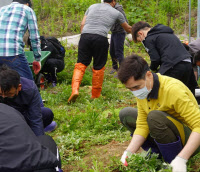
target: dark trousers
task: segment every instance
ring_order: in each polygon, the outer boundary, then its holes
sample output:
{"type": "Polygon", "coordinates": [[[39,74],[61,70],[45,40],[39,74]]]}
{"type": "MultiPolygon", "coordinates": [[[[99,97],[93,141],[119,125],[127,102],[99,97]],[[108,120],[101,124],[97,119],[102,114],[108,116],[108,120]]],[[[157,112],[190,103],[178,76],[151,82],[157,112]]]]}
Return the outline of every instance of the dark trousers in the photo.
{"type": "MultiPolygon", "coordinates": [[[[43,135],[38,137],[40,143],[44,146],[48,148],[53,154],[57,156],[57,146],[55,142],[50,136],[46,135],[43,135]]],[[[42,170],[37,170],[33,172],[56,172],[56,170],[54,169],[44,169],[42,170]]],[[[58,166],[61,170],[61,160],[59,155],[59,164],[58,166]]]]}
{"type": "MultiPolygon", "coordinates": [[[[167,113],[160,111],[152,111],[148,114],[147,121],[149,127],[150,133],[150,135],[146,138],[150,140],[148,141],[154,142],[154,138],[157,142],[165,144],[177,141],[177,137],[180,136],[180,135],[177,128],[173,123],[172,121],[171,121],[166,117],[167,113]]],[[[137,113],[137,108],[127,107],[120,111],[119,116],[120,120],[125,127],[133,134],[136,128],[136,123],[138,114],[137,113]]]]}
{"type": "Polygon", "coordinates": [[[118,62],[119,64],[120,65],[124,58],[124,47],[125,35],[127,34],[123,33],[113,33],[111,34],[110,49],[110,57],[111,55],[113,69],[118,69],[118,62]]]}
{"type": "Polygon", "coordinates": [[[53,122],[54,115],[52,111],[51,110],[51,109],[45,107],[41,107],[42,116],[44,128],[50,124],[51,124],[52,120],[53,122]]]}
{"type": "Polygon", "coordinates": [[[65,65],[64,60],[52,58],[48,59],[46,60],[48,61],[46,61],[44,66],[42,70],[42,72],[48,73],[48,75],[47,80],[50,82],[54,82],[52,81],[56,82],[57,80],[57,73],[61,72],[64,69],[65,65]]]}
{"type": "Polygon", "coordinates": [[[78,51],[78,58],[77,63],[81,63],[87,66],[91,63],[93,56],[93,66],[94,70],[98,70],[102,69],[105,65],[107,60],[108,52],[108,48],[109,46],[107,37],[95,34],[82,34],[79,42],[78,51]]]}
{"type": "Polygon", "coordinates": [[[179,63],[174,66],[166,72],[163,74],[174,78],[175,78],[183,82],[191,91],[195,96],[195,89],[198,85],[196,80],[195,77],[194,72],[192,66],[192,64],[191,63],[182,61],[182,62],[179,63]]]}

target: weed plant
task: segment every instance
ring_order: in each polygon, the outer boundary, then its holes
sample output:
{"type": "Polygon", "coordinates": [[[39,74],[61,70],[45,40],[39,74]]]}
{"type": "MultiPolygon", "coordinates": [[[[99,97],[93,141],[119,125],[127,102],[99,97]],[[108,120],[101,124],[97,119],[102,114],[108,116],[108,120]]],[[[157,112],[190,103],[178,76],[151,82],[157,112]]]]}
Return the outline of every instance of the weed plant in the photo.
{"type": "Polygon", "coordinates": [[[122,169],[124,169],[124,171],[131,172],[171,172],[171,168],[168,164],[164,163],[161,159],[158,159],[158,154],[152,153],[150,148],[147,152],[143,151],[142,153],[136,154],[131,155],[131,157],[127,159],[128,166],[126,167],[122,166],[122,169]]]}
{"type": "MultiPolygon", "coordinates": [[[[56,130],[50,134],[55,140],[58,145],[60,151],[64,172],[72,171],[77,172],[77,171],[106,172],[121,172],[133,169],[135,169],[134,164],[136,162],[135,166],[143,168],[142,167],[143,160],[144,162],[152,164],[151,170],[157,171],[159,162],[160,161],[153,157],[154,161],[149,159],[148,162],[140,157],[136,156],[137,161],[135,160],[131,160],[130,166],[126,168],[121,165],[120,158],[129,142],[131,138],[129,133],[121,124],[118,115],[120,110],[126,107],[136,107],[136,102],[131,92],[126,89],[125,88],[114,75],[110,75],[109,73],[111,69],[111,60],[109,55],[107,62],[103,86],[102,95],[99,99],[90,100],[91,95],[92,65],[88,66],[88,67],[80,87],[80,93],[75,104],[67,104],[67,101],[71,93],[71,80],[75,63],[77,58],[77,47],[73,47],[66,48],[65,69],[58,74],[58,85],[53,88],[49,87],[46,89],[41,91],[42,98],[46,100],[45,106],[51,108],[54,113],[54,120],[57,122],[58,126],[56,130]],[[125,146],[120,146],[112,149],[106,145],[112,145],[114,141],[118,145],[122,145],[127,142],[125,146]],[[120,152],[117,148],[122,149],[120,152]]],[[[125,56],[135,53],[139,54],[148,61],[150,61],[141,44],[137,45],[130,43],[131,47],[125,46],[125,56]]],[[[188,172],[194,172],[191,170],[199,168],[199,156],[197,155],[188,162],[188,172]]],[[[162,165],[158,167],[162,169],[162,165]]]]}
{"type": "MultiPolygon", "coordinates": [[[[119,160],[128,143],[130,139],[130,134],[120,123],[118,115],[120,110],[127,106],[136,107],[136,102],[132,94],[120,83],[118,79],[109,74],[111,68],[111,61],[109,56],[106,66],[105,76],[103,85],[102,96],[96,100],[91,100],[92,64],[87,68],[80,87],[80,93],[75,104],[66,104],[71,92],[71,81],[73,73],[74,65],[77,59],[77,47],[66,47],[65,65],[65,69],[58,74],[58,83],[56,87],[52,88],[49,87],[45,90],[41,91],[42,98],[46,100],[45,106],[51,108],[54,113],[54,119],[58,125],[57,129],[50,134],[55,140],[60,150],[64,172],[72,171],[108,172],[120,172],[128,170],[122,166],[119,160]],[[115,142],[119,145],[126,144],[120,153],[117,149],[113,150],[106,145],[112,146],[115,142]],[[118,153],[113,153],[118,151],[118,153]]],[[[92,4],[101,1],[93,0],[34,0],[34,9],[37,16],[41,35],[58,37],[72,33],[80,33],[79,26],[82,19],[87,8],[92,4]]],[[[151,0],[147,1],[137,0],[125,0],[120,2],[123,6],[127,15],[130,25],[140,20],[144,20],[148,22],[152,25],[159,23],[165,24],[171,26],[178,31],[182,32],[187,22],[185,15],[189,1],[183,0],[175,0],[171,1],[167,0],[151,0]]],[[[144,51],[142,44],[135,45],[131,42],[129,47],[125,46],[125,57],[135,52],[149,61],[149,57],[144,51]]],[[[199,171],[199,162],[200,155],[197,155],[188,162],[188,172],[199,171]]],[[[197,2],[192,0],[192,7],[194,10],[197,6],[197,2]]],[[[154,163],[155,166],[152,165],[152,170],[156,171],[158,169],[154,163]]],[[[154,159],[157,165],[159,163],[155,157],[154,159]]],[[[136,157],[137,160],[141,160],[141,157],[136,157]]],[[[147,162],[153,165],[153,162],[147,162]]],[[[134,159],[133,166],[135,161],[134,159]]]]}
{"type": "MultiPolygon", "coordinates": [[[[86,11],[89,6],[95,3],[100,3],[100,0],[34,0],[34,10],[36,13],[38,20],[39,29],[41,35],[50,36],[54,36],[59,37],[74,34],[80,33],[80,24],[84,15],[86,11]]],[[[130,25],[142,20],[148,22],[153,26],[159,23],[170,26],[174,29],[176,34],[179,34],[186,31],[188,27],[188,23],[189,19],[187,14],[189,13],[188,7],[189,3],[187,0],[150,0],[146,1],[142,0],[126,0],[120,1],[118,2],[123,5],[128,20],[130,25]]],[[[196,34],[196,23],[193,15],[192,18],[192,34],[196,34]]],[[[197,10],[197,0],[191,0],[192,8],[194,12],[197,10]]]]}

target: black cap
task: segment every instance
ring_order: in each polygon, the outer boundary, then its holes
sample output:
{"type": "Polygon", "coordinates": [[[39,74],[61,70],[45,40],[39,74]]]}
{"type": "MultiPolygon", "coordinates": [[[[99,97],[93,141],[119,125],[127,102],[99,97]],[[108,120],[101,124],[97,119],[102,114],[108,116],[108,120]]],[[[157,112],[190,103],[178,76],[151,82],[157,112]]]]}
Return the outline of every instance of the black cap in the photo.
{"type": "Polygon", "coordinates": [[[32,8],[32,4],[30,0],[13,0],[13,2],[18,2],[22,4],[27,4],[28,3],[30,8],[31,6],[32,8]]]}

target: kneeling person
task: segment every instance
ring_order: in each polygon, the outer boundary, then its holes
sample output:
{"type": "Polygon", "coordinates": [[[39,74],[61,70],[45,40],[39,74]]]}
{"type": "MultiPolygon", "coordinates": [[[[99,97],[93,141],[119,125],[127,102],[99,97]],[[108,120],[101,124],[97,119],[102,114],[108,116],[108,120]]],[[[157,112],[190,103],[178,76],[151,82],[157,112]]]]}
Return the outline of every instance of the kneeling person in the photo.
{"type": "Polygon", "coordinates": [[[0,171],[3,172],[58,172],[62,172],[61,167],[61,161],[56,143],[54,141],[50,136],[46,135],[36,136],[27,124],[22,114],[15,109],[7,105],[0,103],[0,136],[1,134],[0,141],[0,150],[1,154],[0,159],[0,171]]]}
{"type": "Polygon", "coordinates": [[[0,103],[3,103],[8,105],[14,108],[20,112],[21,112],[25,119],[28,124],[35,134],[36,136],[43,135],[44,133],[44,127],[46,131],[50,128],[51,130],[55,128],[56,127],[56,123],[54,121],[52,122],[54,115],[50,108],[41,107],[40,102],[38,89],[34,82],[34,81],[21,77],[20,76],[16,71],[11,69],[4,65],[0,69],[0,103]]]}
{"type": "Polygon", "coordinates": [[[188,159],[193,155],[200,151],[200,111],[196,100],[191,91],[179,80],[163,75],[150,72],[147,62],[141,57],[136,55],[125,58],[120,67],[118,73],[119,80],[136,96],[137,102],[137,108],[127,107],[121,110],[119,116],[122,123],[133,135],[132,139],[121,159],[122,162],[127,165],[126,158],[130,153],[136,153],[140,147],[147,150],[151,147],[153,152],[158,153],[162,156],[166,162],[171,163],[174,172],[186,172],[187,168],[186,164],[188,159]]]}

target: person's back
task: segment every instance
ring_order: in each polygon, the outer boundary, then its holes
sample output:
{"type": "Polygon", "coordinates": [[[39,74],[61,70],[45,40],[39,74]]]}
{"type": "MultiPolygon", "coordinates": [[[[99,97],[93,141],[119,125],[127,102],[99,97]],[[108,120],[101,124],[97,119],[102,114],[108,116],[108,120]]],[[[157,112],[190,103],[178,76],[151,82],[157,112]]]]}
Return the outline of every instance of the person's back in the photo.
{"type": "MultiPolygon", "coordinates": [[[[57,159],[55,152],[42,145],[40,142],[40,138],[35,136],[35,135],[25,121],[22,116],[18,111],[11,107],[4,104],[0,103],[0,136],[1,134],[0,141],[0,172],[19,172],[26,171],[41,170],[41,172],[45,169],[56,171],[55,168],[58,164],[61,169],[60,163],[57,159]]],[[[51,139],[44,135],[42,138],[45,138],[48,144],[55,145],[55,142],[51,139]]]]}
{"type": "Polygon", "coordinates": [[[41,59],[41,51],[40,46],[39,33],[37,23],[36,16],[34,12],[31,8],[31,0],[14,0],[11,4],[4,7],[0,8],[0,31],[1,29],[0,36],[0,65],[6,64],[6,65],[15,70],[23,77],[33,80],[33,76],[24,53],[24,47],[23,36],[28,29],[30,36],[30,38],[33,50],[34,57],[33,66],[33,70],[36,75],[38,74],[41,68],[40,57],[41,59]]]}
{"type": "Polygon", "coordinates": [[[160,62],[160,66],[159,73],[163,74],[169,69],[173,66],[182,61],[185,59],[191,60],[190,59],[190,55],[183,46],[179,39],[175,36],[172,29],[166,26],[158,24],[149,31],[146,38],[143,42],[151,58],[152,63],[153,62],[155,61],[160,62]],[[152,44],[156,50],[159,54],[158,56],[153,49],[149,49],[149,47],[152,47],[152,44]]]}
{"type": "Polygon", "coordinates": [[[106,3],[98,3],[100,4],[95,4],[90,6],[88,10],[86,11],[85,15],[87,16],[85,24],[82,31],[82,34],[86,33],[95,34],[101,35],[107,37],[108,32],[115,22],[119,19],[120,21],[120,23],[122,23],[126,22],[125,19],[122,14],[111,6],[110,4],[106,3]]]}
{"type": "MultiPolygon", "coordinates": [[[[3,43],[0,47],[0,56],[13,56],[21,54],[23,54],[24,50],[23,51],[24,47],[23,37],[25,33],[28,28],[28,23],[30,19],[29,17],[34,13],[32,9],[29,7],[23,4],[21,4],[17,2],[14,2],[9,5],[1,8],[0,9],[0,17],[1,15],[0,22],[0,28],[2,32],[1,31],[0,38],[0,42],[3,43]]],[[[36,41],[37,43],[37,37],[36,39],[35,37],[36,41]]],[[[32,32],[32,31],[33,30],[29,31],[32,32]]]]}

